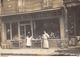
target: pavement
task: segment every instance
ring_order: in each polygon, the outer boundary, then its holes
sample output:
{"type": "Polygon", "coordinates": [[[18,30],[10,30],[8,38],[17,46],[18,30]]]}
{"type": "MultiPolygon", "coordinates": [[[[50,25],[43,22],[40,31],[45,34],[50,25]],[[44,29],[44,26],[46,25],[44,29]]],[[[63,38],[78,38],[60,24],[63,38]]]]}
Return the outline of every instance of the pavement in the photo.
{"type": "MultiPolygon", "coordinates": [[[[24,49],[1,49],[0,53],[2,54],[0,55],[46,55],[44,56],[48,55],[52,55],[54,53],[55,55],[55,50],[58,50],[56,49],[40,49],[36,48],[38,49],[26,48],[24,49]]],[[[57,52],[56,51],[56,53],[57,53],[57,52]]]]}
{"type": "Polygon", "coordinates": [[[75,55],[73,56],[78,55],[80,55],[80,47],[71,47],[69,48],[62,49],[58,48],[51,48],[47,49],[39,48],[26,48],[22,49],[24,48],[20,49],[4,49],[0,48],[0,54],[3,55],[22,55],[35,56],[56,56],[60,55],[58,56],[62,55],[60,56],[67,55],[75,55]]]}
{"type": "Polygon", "coordinates": [[[70,55],[77,55],[78,56],[79,55],[80,57],[80,46],[78,47],[70,47],[67,49],[63,49],[55,51],[56,52],[61,53],[59,54],[70,55]]]}

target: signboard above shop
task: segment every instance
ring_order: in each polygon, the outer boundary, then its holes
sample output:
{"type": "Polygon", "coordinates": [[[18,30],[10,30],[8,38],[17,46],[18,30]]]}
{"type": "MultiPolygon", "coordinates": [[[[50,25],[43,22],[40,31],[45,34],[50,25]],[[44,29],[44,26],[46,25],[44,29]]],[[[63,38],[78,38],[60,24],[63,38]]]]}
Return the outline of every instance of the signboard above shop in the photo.
{"type": "Polygon", "coordinates": [[[2,10],[2,14],[8,14],[12,13],[25,12],[38,10],[42,10],[45,9],[43,10],[48,9],[52,9],[61,8],[63,5],[63,0],[3,0],[1,1],[3,12],[2,10]]]}
{"type": "Polygon", "coordinates": [[[43,8],[47,8],[45,7],[50,8],[55,8],[53,9],[60,7],[64,6],[63,5],[63,0],[43,0],[43,8]]]}
{"type": "Polygon", "coordinates": [[[61,0],[19,0],[18,3],[19,9],[23,8],[21,9],[24,11],[30,11],[37,10],[46,9],[55,8],[53,9],[60,7],[58,8],[62,7],[63,3],[63,1],[61,0]],[[22,1],[23,1],[23,2],[22,3],[22,1]]]}

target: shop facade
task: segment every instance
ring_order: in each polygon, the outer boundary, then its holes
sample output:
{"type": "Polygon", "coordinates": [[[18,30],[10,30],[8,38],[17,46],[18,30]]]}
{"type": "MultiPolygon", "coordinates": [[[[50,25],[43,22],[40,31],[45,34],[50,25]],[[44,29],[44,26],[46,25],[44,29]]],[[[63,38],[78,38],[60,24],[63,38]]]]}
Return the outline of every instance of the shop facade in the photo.
{"type": "MultiPolygon", "coordinates": [[[[67,3],[63,3],[63,1],[57,0],[33,0],[35,1],[27,0],[1,0],[0,4],[1,6],[1,13],[0,17],[1,25],[1,41],[0,41],[2,49],[3,48],[26,48],[26,37],[29,31],[32,37],[32,41],[31,39],[32,44],[31,48],[43,48],[42,39],[43,30],[44,31],[46,31],[50,36],[48,40],[49,42],[49,47],[51,48],[58,47],[60,48],[65,47],[65,48],[69,46],[69,45],[73,45],[75,46],[77,42],[76,40],[77,40],[77,36],[79,36],[78,38],[80,38],[80,37],[79,29],[76,28],[80,28],[78,23],[80,23],[77,21],[80,21],[79,19],[80,17],[78,16],[80,13],[76,12],[73,11],[75,11],[74,8],[78,8],[77,9],[78,12],[80,8],[79,6],[71,6],[69,5],[73,5],[73,2],[69,1],[69,4],[67,4],[68,2],[67,3]],[[55,34],[53,35],[55,36],[51,36],[51,33],[55,34]],[[33,4],[33,8],[32,6],[33,4]],[[6,9],[7,8],[9,9],[6,9]]],[[[77,4],[77,3],[74,2],[74,4],[78,5],[77,4]]],[[[79,5],[80,4],[79,1],[78,3],[79,5]]]]}
{"type": "Polygon", "coordinates": [[[65,37],[64,26],[64,21],[62,11],[62,9],[54,10],[50,9],[52,10],[45,10],[47,11],[41,10],[43,11],[29,13],[23,14],[14,15],[4,16],[2,18],[2,31],[5,31],[3,32],[2,33],[2,38],[3,36],[2,41],[2,46],[4,49],[6,45],[6,48],[14,48],[12,47],[16,48],[14,47],[22,48],[26,47],[26,37],[28,32],[30,32],[30,33],[32,36],[33,37],[32,42],[32,47],[37,47],[41,48],[42,46],[42,35],[44,30],[47,31],[48,34],[50,35],[52,31],[54,33],[54,37],[50,37],[49,40],[49,44],[51,48],[54,47],[60,46],[62,42],[66,42],[64,41],[65,37]]]}

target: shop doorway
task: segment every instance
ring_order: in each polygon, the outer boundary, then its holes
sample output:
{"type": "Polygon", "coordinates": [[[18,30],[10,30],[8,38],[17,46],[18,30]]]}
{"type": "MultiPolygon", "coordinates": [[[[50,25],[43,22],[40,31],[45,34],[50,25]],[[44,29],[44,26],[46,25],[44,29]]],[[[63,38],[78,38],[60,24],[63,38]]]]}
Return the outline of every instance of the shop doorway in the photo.
{"type": "Polygon", "coordinates": [[[26,47],[26,39],[27,41],[26,37],[28,34],[29,32],[31,35],[31,24],[24,24],[20,26],[20,36],[22,37],[20,37],[22,40],[22,47],[26,47]]]}
{"type": "Polygon", "coordinates": [[[31,24],[24,24],[20,26],[20,34],[21,38],[24,38],[25,39],[29,32],[31,36],[32,32],[31,31],[31,24]]]}
{"type": "Polygon", "coordinates": [[[27,37],[28,34],[32,35],[31,34],[31,25],[26,25],[26,29],[25,27],[26,33],[25,31],[27,37]]]}

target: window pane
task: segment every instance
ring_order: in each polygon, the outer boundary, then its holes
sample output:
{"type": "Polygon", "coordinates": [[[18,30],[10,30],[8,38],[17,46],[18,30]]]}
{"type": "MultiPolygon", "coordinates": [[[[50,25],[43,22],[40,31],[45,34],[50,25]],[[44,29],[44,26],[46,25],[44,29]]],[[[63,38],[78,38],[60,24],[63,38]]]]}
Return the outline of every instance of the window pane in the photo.
{"type": "Polygon", "coordinates": [[[13,23],[12,24],[12,38],[14,39],[18,39],[18,24],[19,23],[15,22],[13,23]]]}
{"type": "Polygon", "coordinates": [[[31,25],[26,25],[26,37],[30,32],[30,37],[32,35],[31,32],[31,25]]]}
{"type": "Polygon", "coordinates": [[[37,30],[35,31],[35,36],[36,38],[40,38],[42,35],[44,30],[47,31],[47,32],[52,38],[60,38],[60,24],[59,24],[59,19],[49,19],[49,20],[37,20],[37,21],[35,21],[36,28],[35,29],[37,30]],[[52,34],[54,34],[54,36],[52,34]],[[57,28],[55,29],[55,28],[57,28]],[[55,36],[55,37],[54,37],[55,36]]]}
{"type": "Polygon", "coordinates": [[[31,22],[29,21],[21,21],[20,24],[29,24],[31,22]]]}
{"type": "Polygon", "coordinates": [[[7,40],[11,39],[10,38],[10,23],[6,23],[6,30],[7,40]]]}
{"type": "Polygon", "coordinates": [[[25,36],[24,30],[24,26],[20,26],[20,34],[21,38],[24,38],[25,36]]]}

